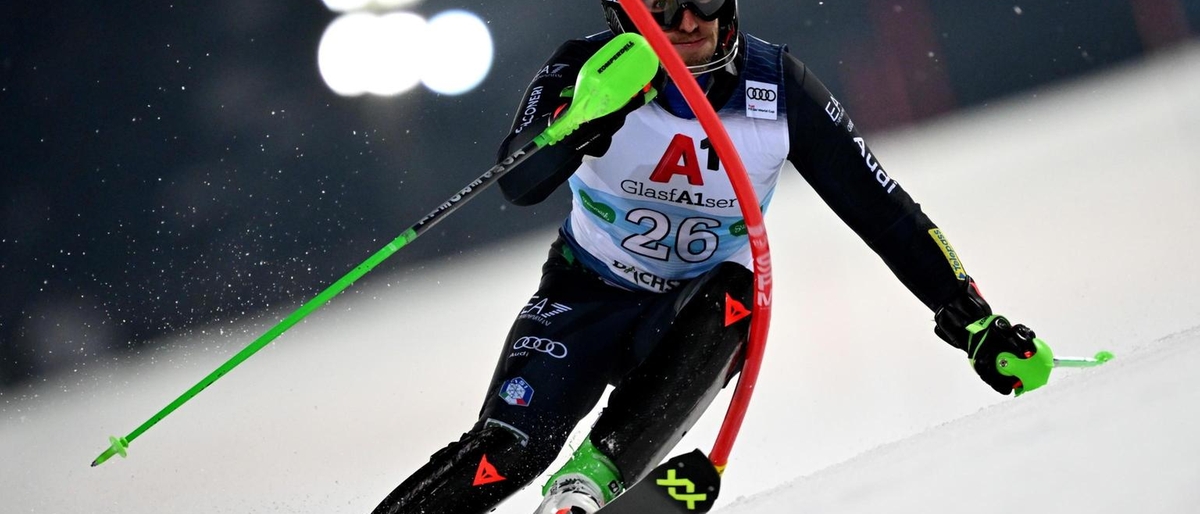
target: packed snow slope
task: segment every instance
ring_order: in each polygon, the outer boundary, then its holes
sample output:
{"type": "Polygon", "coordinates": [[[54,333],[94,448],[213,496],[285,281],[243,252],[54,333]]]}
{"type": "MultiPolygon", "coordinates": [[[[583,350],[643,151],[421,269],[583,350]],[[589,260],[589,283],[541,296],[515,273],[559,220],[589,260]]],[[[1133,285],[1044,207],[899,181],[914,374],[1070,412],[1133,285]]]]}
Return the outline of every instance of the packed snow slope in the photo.
{"type": "MultiPolygon", "coordinates": [[[[1200,368],[1200,207],[1195,201],[1200,189],[1200,49],[1191,47],[1091,79],[1032,93],[926,125],[867,138],[881,161],[947,233],[996,310],[1035,329],[1061,355],[1087,355],[1106,348],[1118,357],[1103,368],[1057,372],[1048,387],[1017,399],[997,396],[976,379],[960,353],[933,337],[931,316],[821,203],[794,172],[786,172],[767,219],[774,254],[775,312],[762,379],[728,470],[718,510],[729,513],[792,512],[1191,512],[1200,502],[1200,384],[1195,378],[1200,368]]],[[[0,402],[0,440],[6,444],[0,471],[0,511],[58,513],[365,513],[432,453],[471,425],[509,324],[534,289],[551,231],[460,257],[444,267],[383,266],[132,443],[129,457],[88,468],[111,434],[125,435],[308,298],[281,298],[279,311],[237,324],[192,331],[134,359],[59,377],[30,392],[6,393],[0,402]]],[[[726,393],[679,448],[710,448],[723,414],[726,393]]],[[[538,495],[531,487],[497,510],[502,514],[531,513],[538,495]]],[[[471,205],[446,223],[463,223],[483,213],[471,205]]]]}

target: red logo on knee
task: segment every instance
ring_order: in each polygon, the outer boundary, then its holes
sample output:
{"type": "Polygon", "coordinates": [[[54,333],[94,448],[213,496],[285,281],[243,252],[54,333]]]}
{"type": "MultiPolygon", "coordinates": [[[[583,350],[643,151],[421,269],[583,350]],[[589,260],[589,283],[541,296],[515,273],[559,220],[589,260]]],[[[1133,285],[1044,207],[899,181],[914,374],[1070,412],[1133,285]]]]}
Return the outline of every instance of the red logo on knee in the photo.
{"type": "Polygon", "coordinates": [[[725,326],[727,327],[750,315],[751,313],[745,306],[726,293],[725,300],[725,326]]]}
{"type": "Polygon", "coordinates": [[[497,469],[492,464],[488,462],[485,453],[482,457],[474,478],[473,485],[477,487],[488,484],[506,480],[505,476],[500,475],[497,469]]]}

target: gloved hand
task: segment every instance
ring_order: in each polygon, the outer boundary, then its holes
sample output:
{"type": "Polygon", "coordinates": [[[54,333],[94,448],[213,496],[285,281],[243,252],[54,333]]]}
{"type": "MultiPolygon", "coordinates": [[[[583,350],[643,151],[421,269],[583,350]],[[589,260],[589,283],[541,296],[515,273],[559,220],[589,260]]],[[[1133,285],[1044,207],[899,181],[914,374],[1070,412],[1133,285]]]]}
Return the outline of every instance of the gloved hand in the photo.
{"type": "Polygon", "coordinates": [[[999,370],[998,357],[1003,351],[1022,359],[1028,359],[1038,351],[1034,343],[1035,333],[1025,325],[1013,325],[1004,316],[991,316],[966,327],[970,335],[966,348],[968,357],[977,374],[996,391],[1005,395],[1022,386],[1019,377],[1001,374],[999,370]]]}
{"type": "MultiPolygon", "coordinates": [[[[587,154],[598,158],[606,153],[611,144],[612,137],[623,125],[627,115],[650,101],[655,95],[655,90],[647,88],[635,95],[621,109],[602,117],[582,124],[561,141],[543,149],[527,159],[524,163],[500,179],[499,185],[506,198],[518,205],[532,205],[542,201],[573,174],[587,154]]],[[[509,135],[499,147],[497,163],[506,158],[514,149],[523,147],[540,134],[569,107],[573,92],[563,91],[561,104],[530,122],[528,126],[509,135]]],[[[544,105],[552,105],[543,100],[544,105]]]]}
{"type": "MultiPolygon", "coordinates": [[[[626,117],[635,110],[645,105],[655,97],[656,93],[654,89],[647,87],[634,96],[627,104],[617,111],[582,124],[577,130],[565,139],[563,143],[571,146],[587,155],[598,157],[603,156],[611,145],[612,137],[623,125],[626,117]]],[[[554,118],[566,110],[569,104],[565,104],[555,112],[554,118]]]]}
{"type": "Polygon", "coordinates": [[[994,316],[989,306],[979,293],[972,280],[968,277],[963,295],[939,309],[935,316],[935,334],[952,345],[965,351],[972,366],[981,379],[999,393],[1007,395],[1021,385],[1019,378],[1001,374],[997,365],[997,358],[1003,351],[1026,360],[1038,351],[1034,343],[1035,333],[1024,325],[1012,325],[1004,316],[994,316]]]}

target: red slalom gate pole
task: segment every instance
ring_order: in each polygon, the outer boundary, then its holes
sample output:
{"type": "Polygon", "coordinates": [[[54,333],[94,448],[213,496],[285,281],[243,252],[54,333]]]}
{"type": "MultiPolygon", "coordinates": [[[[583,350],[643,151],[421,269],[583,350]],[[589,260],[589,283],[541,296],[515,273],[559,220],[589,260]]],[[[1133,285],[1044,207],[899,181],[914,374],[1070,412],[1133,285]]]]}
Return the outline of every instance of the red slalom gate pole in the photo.
{"type": "Polygon", "coordinates": [[[696,81],[646,8],[642,0],[618,0],[641,34],[648,40],[671,78],[679,88],[706,133],[725,168],[740,204],[750,240],[754,266],[755,285],[754,306],[744,365],[730,405],[709,458],[720,473],[724,471],[732,448],[742,424],[760,372],[770,320],[772,293],[772,276],[769,246],[758,200],[740,157],[717,115],[696,81]]]}

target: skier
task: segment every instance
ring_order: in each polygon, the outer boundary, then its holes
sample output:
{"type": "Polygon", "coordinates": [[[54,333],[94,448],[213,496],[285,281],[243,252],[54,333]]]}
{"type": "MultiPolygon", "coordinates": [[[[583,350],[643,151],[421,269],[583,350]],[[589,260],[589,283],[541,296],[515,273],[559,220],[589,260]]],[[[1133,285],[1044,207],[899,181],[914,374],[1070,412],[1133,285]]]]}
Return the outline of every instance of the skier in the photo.
{"type": "MultiPolygon", "coordinates": [[[[594,407],[607,385],[616,386],[605,409],[569,462],[547,480],[538,514],[591,514],[640,479],[662,460],[740,368],[742,346],[748,335],[752,289],[751,255],[739,205],[715,152],[675,85],[661,71],[654,84],[660,95],[648,105],[641,97],[621,111],[588,123],[560,144],[544,148],[500,180],[505,196],[516,205],[535,205],[566,181],[573,196],[572,211],[551,246],[539,287],[519,313],[507,337],[476,424],[397,487],[374,511],[379,514],[483,514],[535,479],[555,459],[578,422],[594,407]]],[[[967,325],[992,313],[946,238],[874,155],[842,106],[810,71],[785,49],[739,31],[737,0],[644,0],[716,109],[744,162],[764,212],[786,160],[793,164],[834,212],[874,250],[913,294],[934,312],[935,333],[953,346],[968,350],[967,325]]],[[[539,135],[570,101],[571,88],[583,62],[615,34],[636,29],[616,0],[601,0],[610,31],[564,43],[533,77],[498,154],[502,157],[539,135]]],[[[1000,351],[1026,356],[1035,350],[1030,329],[1004,323],[987,326],[991,336],[970,351],[980,377],[999,393],[1009,394],[1019,383],[991,366],[1000,351]]]]}

